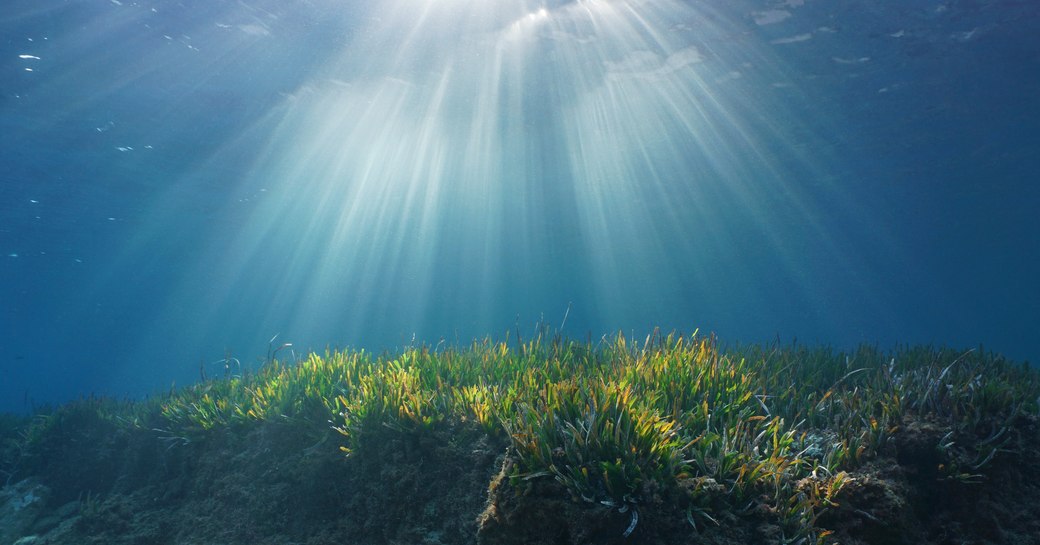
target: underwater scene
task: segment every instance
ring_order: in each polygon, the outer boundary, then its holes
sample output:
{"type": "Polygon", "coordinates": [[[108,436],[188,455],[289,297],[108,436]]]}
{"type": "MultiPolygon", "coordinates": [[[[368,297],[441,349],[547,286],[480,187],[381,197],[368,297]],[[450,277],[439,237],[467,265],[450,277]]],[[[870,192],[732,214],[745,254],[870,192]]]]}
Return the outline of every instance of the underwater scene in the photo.
{"type": "Polygon", "coordinates": [[[5,0],[0,11],[0,545],[396,545],[401,544],[1040,545],[1040,123],[1040,2],[1025,0],[5,0]]]}

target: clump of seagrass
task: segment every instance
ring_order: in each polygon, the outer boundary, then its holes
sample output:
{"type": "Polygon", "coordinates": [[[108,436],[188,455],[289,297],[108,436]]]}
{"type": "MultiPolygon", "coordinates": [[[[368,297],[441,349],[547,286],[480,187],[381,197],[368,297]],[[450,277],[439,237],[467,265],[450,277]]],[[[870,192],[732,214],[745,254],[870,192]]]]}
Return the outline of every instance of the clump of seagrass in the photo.
{"type": "Polygon", "coordinates": [[[257,372],[199,384],[165,398],[160,409],[169,429],[183,435],[257,421],[294,419],[332,426],[343,436],[343,451],[353,454],[367,438],[391,429],[403,434],[425,434],[469,423],[507,441],[515,461],[508,476],[516,488],[541,478],[556,481],[579,503],[589,502],[631,513],[633,529],[640,509],[662,493],[683,496],[687,521],[696,528],[714,524],[723,510],[735,513],[768,513],[781,530],[784,543],[816,542],[829,534],[817,525],[822,514],[840,504],[842,489],[855,478],[855,470],[881,454],[909,419],[938,422],[950,432],[935,446],[942,458],[941,477],[966,483],[977,482],[1009,446],[1016,417],[1037,413],[1040,384],[1036,370],[982,352],[910,347],[887,354],[869,346],[847,353],[824,348],[755,346],[724,350],[713,337],[656,333],[637,343],[619,334],[595,343],[572,341],[545,332],[524,343],[478,341],[463,347],[415,348],[376,357],[364,351],[329,351],[289,363],[273,360],[257,372]]]}

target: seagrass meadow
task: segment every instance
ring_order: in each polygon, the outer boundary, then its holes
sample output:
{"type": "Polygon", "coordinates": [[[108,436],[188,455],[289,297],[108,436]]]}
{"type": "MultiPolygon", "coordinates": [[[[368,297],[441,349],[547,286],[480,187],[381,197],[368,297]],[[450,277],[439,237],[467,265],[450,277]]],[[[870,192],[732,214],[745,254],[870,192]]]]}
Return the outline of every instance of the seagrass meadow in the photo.
{"type": "Polygon", "coordinates": [[[581,342],[544,330],[532,339],[481,340],[465,346],[419,346],[385,354],[332,349],[293,360],[270,358],[252,372],[228,364],[226,375],[136,402],[93,397],[42,411],[31,417],[7,415],[0,419],[0,478],[7,482],[0,498],[0,544],[116,543],[507,544],[663,543],[766,544],[1040,543],[1040,376],[1035,369],[981,350],[904,347],[889,351],[867,346],[850,351],[795,345],[725,345],[711,336],[657,332],[638,340],[619,334],[581,342]]]}

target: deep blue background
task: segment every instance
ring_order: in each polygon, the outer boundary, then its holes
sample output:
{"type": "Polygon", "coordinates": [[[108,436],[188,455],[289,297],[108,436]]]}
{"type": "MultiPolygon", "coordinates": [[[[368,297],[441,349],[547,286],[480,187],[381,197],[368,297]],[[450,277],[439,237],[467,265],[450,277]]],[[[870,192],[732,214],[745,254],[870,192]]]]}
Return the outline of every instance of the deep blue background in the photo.
{"type": "Polygon", "coordinates": [[[538,2],[502,1],[494,13],[468,6],[477,0],[446,0],[420,25],[423,1],[372,2],[7,0],[0,18],[0,411],[97,393],[136,396],[219,372],[226,353],[254,366],[274,335],[300,352],[332,345],[382,349],[531,330],[540,319],[557,327],[569,306],[567,333],[595,338],[617,329],[643,336],[652,328],[716,331],[725,342],[794,341],[835,345],[925,343],[992,349],[1017,360],[1040,361],[1040,243],[1040,6],[1034,2],[984,1],[549,2],[544,21],[537,19],[538,2]],[[575,23],[587,7],[605,12],[599,26],[575,23]],[[488,80],[496,53],[504,70],[488,80]],[[617,149],[581,148],[589,142],[606,142],[617,149]],[[436,102],[438,82],[447,82],[444,101],[436,102]],[[472,10],[480,24],[455,21],[472,10]],[[358,177],[362,165],[384,174],[358,177]]]}

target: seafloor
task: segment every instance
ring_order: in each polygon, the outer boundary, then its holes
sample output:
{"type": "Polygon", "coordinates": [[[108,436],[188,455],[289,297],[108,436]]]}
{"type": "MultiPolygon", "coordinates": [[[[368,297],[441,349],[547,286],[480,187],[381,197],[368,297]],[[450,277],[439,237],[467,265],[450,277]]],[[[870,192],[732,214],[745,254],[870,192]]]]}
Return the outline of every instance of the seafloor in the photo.
{"type": "MultiPolygon", "coordinates": [[[[0,543],[5,545],[154,544],[553,544],[632,543],[779,544],[778,532],[766,513],[733,514],[697,533],[665,504],[644,506],[637,526],[628,539],[622,536],[632,517],[606,506],[575,502],[550,479],[519,493],[496,475],[510,462],[505,446],[474,430],[438,434],[413,441],[404,438],[390,439],[348,459],[339,454],[335,440],[311,446],[296,426],[271,423],[243,435],[223,434],[203,443],[168,443],[149,433],[117,434],[103,427],[76,429],[33,477],[8,484],[0,493],[0,543]]],[[[846,544],[1040,544],[1040,429],[1036,418],[1022,418],[1016,425],[1024,448],[993,465],[981,482],[967,483],[936,480],[932,449],[944,433],[938,427],[916,422],[896,438],[891,454],[856,471],[837,508],[825,514],[819,524],[835,530],[835,541],[846,544]]]]}
{"type": "MultiPolygon", "coordinates": [[[[727,494],[734,487],[703,477],[677,477],[674,486],[640,487],[638,497],[625,505],[579,497],[550,472],[516,472],[523,459],[514,439],[473,422],[448,420],[419,432],[383,424],[371,430],[344,456],[344,438],[329,421],[317,422],[286,414],[214,427],[196,434],[175,434],[158,420],[127,422],[105,400],[84,400],[45,414],[46,430],[21,417],[0,415],[0,476],[7,480],[0,492],[0,545],[377,544],[528,544],[565,545],[647,543],[728,545],[826,543],[885,545],[1040,544],[1040,420],[1033,410],[1018,410],[1000,429],[1000,448],[974,463],[978,471],[957,473],[948,470],[953,442],[950,421],[907,411],[898,427],[873,456],[849,469],[842,487],[806,524],[820,530],[800,535],[785,534],[768,487],[760,488],[762,496],[694,517],[686,495],[727,494]]],[[[793,485],[796,491],[815,482],[812,474],[793,485]]],[[[980,449],[996,440],[991,436],[979,440],[980,449]]]]}

